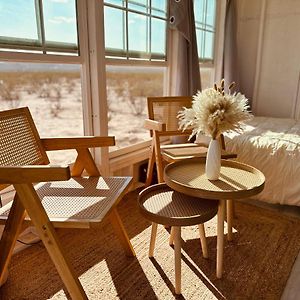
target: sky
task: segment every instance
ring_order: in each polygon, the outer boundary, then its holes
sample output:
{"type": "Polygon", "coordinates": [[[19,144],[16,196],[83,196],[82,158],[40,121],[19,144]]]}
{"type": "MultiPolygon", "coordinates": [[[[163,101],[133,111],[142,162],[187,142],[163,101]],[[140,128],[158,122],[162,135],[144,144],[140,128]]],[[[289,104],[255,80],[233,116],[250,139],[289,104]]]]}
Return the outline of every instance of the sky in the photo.
{"type": "MultiPolygon", "coordinates": [[[[33,40],[38,40],[38,28],[36,14],[36,0],[0,0],[0,36],[13,38],[33,40]]],[[[43,0],[43,10],[46,42],[60,42],[77,44],[77,36],[76,13],[75,0],[43,0]]],[[[151,47],[151,53],[165,54],[166,48],[166,27],[167,21],[155,17],[151,18],[151,30],[149,31],[150,18],[146,16],[132,12],[128,12],[128,50],[132,51],[149,52],[151,47]]],[[[126,51],[126,30],[124,26],[125,14],[121,9],[105,6],[104,10],[105,22],[105,38],[106,48],[119,49],[126,51]]],[[[198,30],[197,35],[198,44],[205,40],[206,44],[205,51],[206,56],[212,55],[213,43],[213,34],[202,35],[202,31],[198,30]]],[[[152,0],[152,6],[158,10],[153,10],[151,13],[158,17],[166,18],[166,6],[167,0],[152,0]]],[[[205,0],[195,0],[195,6],[200,9],[195,9],[195,14],[196,20],[201,20],[204,18],[203,11],[206,4],[205,0]]],[[[210,12],[214,12],[215,0],[208,0],[207,3],[208,8],[207,23],[213,25],[215,16],[210,12]]],[[[141,12],[146,12],[146,8],[129,2],[128,7],[141,12]]],[[[105,2],[122,7],[124,2],[121,0],[105,0],[105,2]]],[[[148,0],[134,0],[134,3],[147,4],[148,0]]]]}
{"type": "MultiPolygon", "coordinates": [[[[32,39],[38,39],[37,23],[35,9],[35,0],[0,0],[0,36],[8,37],[32,39]]],[[[77,43],[76,15],[75,4],[74,0],[43,0],[43,6],[46,41],[52,41],[73,43],[77,43]]]]}

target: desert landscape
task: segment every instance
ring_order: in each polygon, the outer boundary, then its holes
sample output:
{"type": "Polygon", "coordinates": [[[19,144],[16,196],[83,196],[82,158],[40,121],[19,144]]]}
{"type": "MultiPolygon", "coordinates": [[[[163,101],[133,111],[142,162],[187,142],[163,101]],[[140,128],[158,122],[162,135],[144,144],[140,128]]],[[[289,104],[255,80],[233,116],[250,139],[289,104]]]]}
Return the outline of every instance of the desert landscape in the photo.
{"type": "MultiPolygon", "coordinates": [[[[43,67],[39,69],[32,70],[30,64],[17,64],[13,66],[14,70],[5,69],[1,63],[0,68],[0,111],[19,107],[28,106],[30,110],[41,137],[80,136],[84,134],[83,123],[82,102],[80,72],[80,68],[72,70],[60,69],[47,69],[43,67]]],[[[108,134],[116,137],[116,146],[109,149],[111,151],[141,142],[149,138],[149,132],[143,128],[143,123],[147,115],[147,106],[146,102],[148,96],[163,96],[164,68],[107,67],[107,74],[108,124],[108,134]]],[[[72,163],[76,156],[76,151],[59,151],[48,153],[52,163],[72,163]]],[[[202,68],[202,86],[209,86],[210,72],[202,68]]]]}
{"type": "MultiPolygon", "coordinates": [[[[79,136],[84,134],[83,126],[80,72],[68,71],[63,71],[2,72],[0,71],[0,110],[6,110],[24,106],[28,106],[30,110],[41,137],[70,136],[79,136]]],[[[109,149],[112,150],[134,144],[149,138],[149,132],[143,128],[143,122],[147,115],[146,102],[146,97],[162,95],[163,91],[163,72],[111,72],[107,71],[107,84],[109,131],[109,135],[116,135],[116,146],[109,149]]],[[[73,161],[76,156],[76,151],[61,151],[49,153],[50,158],[52,163],[69,163],[73,161]]]]}

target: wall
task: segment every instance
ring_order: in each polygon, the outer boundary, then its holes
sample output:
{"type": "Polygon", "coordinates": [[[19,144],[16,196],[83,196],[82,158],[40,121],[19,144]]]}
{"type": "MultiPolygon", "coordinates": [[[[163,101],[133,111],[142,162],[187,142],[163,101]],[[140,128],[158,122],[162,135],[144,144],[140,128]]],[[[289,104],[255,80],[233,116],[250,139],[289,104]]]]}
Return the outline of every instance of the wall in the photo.
{"type": "Polygon", "coordinates": [[[240,83],[241,91],[252,100],[253,110],[256,115],[262,115],[278,117],[288,117],[295,118],[300,117],[300,98],[299,87],[300,65],[300,37],[299,33],[300,23],[300,0],[254,0],[250,1],[244,0],[238,0],[237,5],[238,27],[237,42],[239,55],[238,60],[240,71],[240,83]]]}

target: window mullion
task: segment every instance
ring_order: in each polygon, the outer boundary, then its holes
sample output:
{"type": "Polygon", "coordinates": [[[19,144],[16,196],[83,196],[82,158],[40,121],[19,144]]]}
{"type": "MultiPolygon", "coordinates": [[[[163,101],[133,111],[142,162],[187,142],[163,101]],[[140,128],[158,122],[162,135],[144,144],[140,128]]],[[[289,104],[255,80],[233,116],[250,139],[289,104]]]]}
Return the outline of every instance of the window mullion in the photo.
{"type": "Polygon", "coordinates": [[[128,35],[129,37],[128,33],[129,29],[128,31],[128,1],[126,1],[126,25],[125,23],[126,27],[125,25],[126,35],[126,58],[129,59],[129,42],[128,35]]]}
{"type": "Polygon", "coordinates": [[[38,30],[38,36],[40,43],[41,41],[42,49],[43,53],[46,54],[45,34],[44,22],[43,9],[43,5],[42,0],[37,0],[35,1],[36,7],[37,24],[38,30]]]}
{"type": "Polygon", "coordinates": [[[149,42],[149,59],[151,62],[152,56],[152,47],[151,49],[152,40],[151,42],[152,36],[152,0],[148,0],[149,5],[147,9],[148,11],[149,9],[150,14],[149,21],[149,25],[148,23],[149,29],[148,28],[149,32],[149,39],[146,40],[149,42]]]}

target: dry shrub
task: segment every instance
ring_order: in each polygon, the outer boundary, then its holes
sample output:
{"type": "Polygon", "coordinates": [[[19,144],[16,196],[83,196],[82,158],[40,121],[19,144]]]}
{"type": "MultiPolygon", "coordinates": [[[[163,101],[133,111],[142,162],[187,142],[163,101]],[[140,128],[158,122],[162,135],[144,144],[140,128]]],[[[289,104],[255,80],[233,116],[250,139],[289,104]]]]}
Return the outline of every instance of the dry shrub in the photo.
{"type": "Polygon", "coordinates": [[[0,99],[8,104],[9,108],[17,108],[20,104],[20,97],[17,84],[16,82],[7,82],[3,80],[0,80],[0,99]]]}
{"type": "Polygon", "coordinates": [[[107,72],[107,84],[109,88],[113,90],[120,99],[120,101],[124,101],[130,108],[132,112],[135,116],[139,116],[143,114],[146,106],[146,98],[150,96],[158,96],[162,95],[163,85],[163,74],[159,73],[133,72],[125,73],[107,72]]]}
{"type": "Polygon", "coordinates": [[[61,87],[58,85],[47,85],[49,93],[49,95],[46,99],[50,106],[50,110],[51,116],[55,117],[59,117],[59,115],[62,110],[62,104],[61,102],[62,98],[61,91],[61,87]]]}

